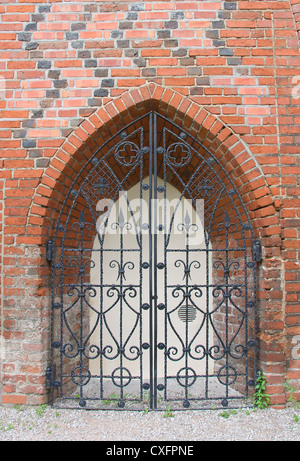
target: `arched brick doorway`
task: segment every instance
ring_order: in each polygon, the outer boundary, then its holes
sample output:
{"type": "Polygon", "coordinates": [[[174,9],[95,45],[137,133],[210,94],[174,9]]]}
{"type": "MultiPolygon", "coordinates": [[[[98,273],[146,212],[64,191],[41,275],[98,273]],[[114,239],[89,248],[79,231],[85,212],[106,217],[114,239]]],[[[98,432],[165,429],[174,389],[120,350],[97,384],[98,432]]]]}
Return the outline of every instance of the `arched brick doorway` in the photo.
{"type": "MultiPolygon", "coordinates": [[[[120,98],[99,111],[82,124],[59,151],[47,171],[34,202],[32,208],[35,214],[45,215],[44,208],[39,205],[40,197],[47,197],[47,207],[44,222],[49,228],[49,237],[53,236],[53,224],[56,220],[65,197],[70,188],[75,177],[80,178],[81,167],[92,158],[98,146],[103,144],[117,134],[123,128],[151,110],[155,110],[164,117],[175,122],[179,130],[183,130],[201,142],[202,146],[215,157],[230,179],[243,204],[245,212],[251,216],[251,224],[254,230],[253,238],[258,237],[255,212],[260,209],[273,206],[266,185],[259,169],[245,147],[233,133],[218,120],[195,104],[176,93],[153,85],[127,93],[120,98]],[[254,198],[259,196],[259,202],[254,198]]],[[[82,178],[86,177],[86,171],[82,178]]],[[[223,404],[227,398],[223,398],[223,404]]]]}

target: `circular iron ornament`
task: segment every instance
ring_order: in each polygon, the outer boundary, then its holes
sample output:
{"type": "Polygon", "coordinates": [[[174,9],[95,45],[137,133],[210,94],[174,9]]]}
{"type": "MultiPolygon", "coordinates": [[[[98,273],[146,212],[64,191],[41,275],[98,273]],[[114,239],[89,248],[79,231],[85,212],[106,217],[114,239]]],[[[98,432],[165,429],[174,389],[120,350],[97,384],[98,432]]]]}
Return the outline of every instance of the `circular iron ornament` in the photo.
{"type": "Polygon", "coordinates": [[[157,345],[158,349],[163,350],[165,348],[165,344],[164,343],[160,343],[157,345]]]}
{"type": "Polygon", "coordinates": [[[143,349],[146,350],[150,348],[150,344],[148,343],[143,343],[142,346],[143,349]]]}
{"type": "Polygon", "coordinates": [[[114,384],[116,386],[121,388],[126,386],[131,382],[132,378],[130,371],[127,368],[123,367],[117,367],[112,373],[111,377],[114,384]]]}
{"type": "Polygon", "coordinates": [[[227,407],[228,405],[228,400],[227,399],[223,399],[221,403],[223,407],[227,407]]]}
{"type": "Polygon", "coordinates": [[[150,384],[148,383],[144,383],[142,386],[144,390],[149,390],[150,388],[150,384]]]}
{"type": "Polygon", "coordinates": [[[157,387],[158,390],[161,391],[165,389],[165,386],[162,384],[158,384],[157,387]]]}
{"type": "Polygon", "coordinates": [[[86,366],[79,365],[72,370],[71,374],[71,378],[74,383],[79,386],[85,386],[89,382],[91,378],[91,374],[88,368],[84,367],[86,366]]]}
{"type": "Polygon", "coordinates": [[[137,145],[134,143],[130,141],[125,141],[118,146],[115,151],[115,157],[118,162],[123,165],[129,167],[127,166],[132,166],[137,162],[140,157],[140,151],[137,145]]]}
{"type": "Polygon", "coordinates": [[[184,143],[176,142],[169,146],[166,153],[167,160],[174,166],[177,167],[181,167],[189,163],[192,157],[190,148],[186,145],[184,143]]]}
{"type": "Polygon", "coordinates": [[[125,402],[122,400],[121,399],[118,403],[118,407],[120,408],[124,408],[125,406],[125,402]]]}
{"type": "Polygon", "coordinates": [[[177,380],[179,384],[183,387],[190,387],[195,383],[196,379],[196,374],[194,370],[190,367],[184,367],[180,369],[177,374],[177,380]]]}
{"type": "Polygon", "coordinates": [[[146,310],[150,309],[150,304],[146,303],[145,302],[142,306],[143,311],[144,310],[146,310]]]}
{"type": "Polygon", "coordinates": [[[188,400],[184,400],[183,403],[183,407],[185,408],[189,408],[190,406],[190,402],[188,400]]]}
{"type": "Polygon", "coordinates": [[[165,305],[163,303],[159,303],[157,306],[158,309],[160,310],[164,310],[165,309],[165,305]]]}
{"type": "Polygon", "coordinates": [[[235,381],[237,377],[237,373],[235,369],[231,366],[224,366],[220,368],[218,372],[217,377],[220,383],[224,385],[232,385],[235,381]],[[225,373],[222,372],[225,371],[225,373]]]}
{"type": "Polygon", "coordinates": [[[83,408],[86,406],[86,401],[84,399],[80,399],[79,402],[79,406],[83,408]]]}

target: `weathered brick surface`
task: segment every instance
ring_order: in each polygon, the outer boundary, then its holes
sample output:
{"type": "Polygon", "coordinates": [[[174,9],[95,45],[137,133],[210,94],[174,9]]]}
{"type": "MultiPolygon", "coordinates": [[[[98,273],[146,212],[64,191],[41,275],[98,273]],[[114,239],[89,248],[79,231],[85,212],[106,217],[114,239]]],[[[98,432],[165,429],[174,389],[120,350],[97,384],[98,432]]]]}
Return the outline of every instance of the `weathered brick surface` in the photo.
{"type": "Polygon", "coordinates": [[[205,145],[222,156],[238,187],[263,246],[263,257],[258,285],[259,313],[260,366],[269,377],[269,391],[274,405],[281,405],[285,401],[283,384],[288,377],[299,391],[300,381],[298,341],[300,333],[299,225],[300,213],[299,185],[300,155],[300,0],[254,1],[140,1],[52,2],[48,4],[37,1],[25,1],[3,2],[0,6],[0,129],[1,168],[0,173],[0,215],[2,259],[1,280],[1,331],[6,343],[5,359],[2,363],[2,403],[41,403],[46,396],[42,377],[49,358],[49,268],[46,263],[44,246],[63,198],[64,186],[77,173],[81,155],[89,156],[102,129],[113,133],[115,128],[123,125],[153,106],[202,139],[205,145]]]}

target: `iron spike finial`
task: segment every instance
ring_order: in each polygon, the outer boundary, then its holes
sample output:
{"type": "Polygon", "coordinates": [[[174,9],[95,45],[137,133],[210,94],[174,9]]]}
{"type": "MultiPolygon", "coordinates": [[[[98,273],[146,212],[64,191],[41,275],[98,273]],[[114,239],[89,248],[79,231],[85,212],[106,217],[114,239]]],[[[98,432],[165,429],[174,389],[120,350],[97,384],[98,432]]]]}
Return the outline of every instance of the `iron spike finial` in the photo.
{"type": "Polygon", "coordinates": [[[83,227],[85,222],[85,218],[83,210],[81,209],[80,213],[79,220],[80,227],[83,227]]]}

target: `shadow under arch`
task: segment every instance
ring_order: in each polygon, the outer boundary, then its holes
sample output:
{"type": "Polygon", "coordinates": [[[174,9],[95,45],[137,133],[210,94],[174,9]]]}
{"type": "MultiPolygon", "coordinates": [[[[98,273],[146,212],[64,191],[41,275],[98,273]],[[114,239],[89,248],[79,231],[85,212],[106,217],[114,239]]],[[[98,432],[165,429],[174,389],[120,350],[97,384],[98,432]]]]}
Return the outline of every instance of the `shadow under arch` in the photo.
{"type": "MultiPolygon", "coordinates": [[[[114,259],[119,269],[118,282],[91,284],[90,271],[95,263],[91,255],[96,228],[101,251],[104,241],[97,229],[99,222],[99,202],[107,200],[115,203],[120,193],[124,193],[139,184],[139,199],[145,191],[155,200],[160,193],[167,200],[167,182],[178,191],[178,203],[189,199],[197,212],[204,201],[203,223],[205,246],[201,249],[206,255],[205,281],[191,281],[190,262],[191,248],[173,248],[173,252],[184,255],[185,259],[178,258],[184,270],[183,283],[165,283],[165,300],[156,305],[154,323],[158,320],[157,313],[161,310],[167,315],[168,290],[181,300],[174,309],[186,307],[186,337],[179,352],[178,347],[155,339],[150,338],[147,343],[141,335],[139,344],[132,349],[137,360],[149,349],[149,362],[154,363],[149,383],[140,375],[140,396],[132,401],[143,404],[142,391],[150,389],[151,408],[158,408],[158,390],[164,393],[164,402],[180,403],[186,408],[210,404],[217,400],[226,406],[240,394],[243,398],[249,394],[250,377],[255,371],[255,309],[256,295],[255,262],[253,252],[254,235],[251,222],[244,203],[237,187],[217,156],[187,131],[161,114],[150,111],[118,130],[91,155],[69,185],[55,225],[54,238],[55,259],[52,265],[53,296],[52,361],[60,364],[58,385],[60,397],[66,396],[81,406],[109,399],[100,384],[97,397],[86,397],[85,390],[95,376],[90,371],[88,361],[97,358],[109,358],[108,354],[116,354],[120,362],[108,377],[100,373],[100,377],[110,379],[119,391],[115,399],[121,408],[126,404],[125,391],[132,380],[132,373],[124,364],[126,350],[120,341],[115,352],[111,346],[92,343],[86,311],[96,311],[91,301],[104,286],[111,293],[118,293],[113,305],[127,303],[124,289],[130,295],[135,288],[133,283],[121,286],[124,276],[124,261],[114,259]],[[212,345],[191,341],[188,332],[188,306],[194,305],[201,312],[197,302],[192,296],[192,290],[198,299],[206,291],[206,310],[202,312],[201,328],[213,329],[215,341],[212,345]],[[178,369],[170,375],[164,374],[164,382],[158,383],[155,365],[159,350],[163,352],[165,361],[178,362],[178,369]],[[218,365],[213,372],[195,370],[191,365],[192,352],[195,360],[206,362],[213,359],[218,365]],[[180,391],[180,397],[175,398],[167,394],[168,383],[172,378],[180,391]],[[191,388],[202,379],[203,383],[201,395],[191,393],[191,388]],[[224,388],[220,395],[214,394],[212,379],[224,388]],[[214,270],[214,278],[210,277],[208,267],[214,270]],[[74,386],[79,387],[79,393],[74,394],[74,386]],[[151,176],[150,185],[143,180],[151,176]]],[[[157,278],[158,269],[166,273],[168,248],[168,236],[172,234],[172,219],[163,246],[164,263],[154,259],[153,268],[157,278]]],[[[152,296],[157,297],[155,290],[151,292],[147,303],[140,297],[139,323],[142,311],[153,311],[152,296]]],[[[149,262],[143,260],[141,241],[137,240],[140,262],[140,272],[149,269],[149,262]]],[[[182,223],[187,235],[193,224],[189,215],[185,215],[182,223]]],[[[127,225],[123,215],[119,214],[116,224],[120,229],[127,225]]],[[[130,217],[134,215],[127,200],[130,217]]],[[[103,311],[98,319],[103,322],[103,311]]]]}

